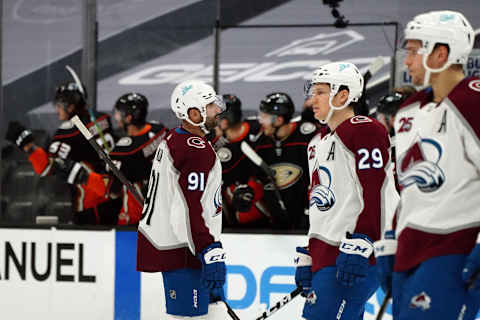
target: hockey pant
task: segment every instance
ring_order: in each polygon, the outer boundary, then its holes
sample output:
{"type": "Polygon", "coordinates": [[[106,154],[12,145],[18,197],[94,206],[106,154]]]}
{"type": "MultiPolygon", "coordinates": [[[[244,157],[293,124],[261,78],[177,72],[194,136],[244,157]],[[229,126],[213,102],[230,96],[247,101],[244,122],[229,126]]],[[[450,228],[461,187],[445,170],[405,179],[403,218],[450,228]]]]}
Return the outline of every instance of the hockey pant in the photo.
{"type": "Polygon", "coordinates": [[[214,301],[210,295],[210,291],[202,286],[200,280],[200,276],[201,270],[197,269],[181,269],[162,273],[164,288],[167,314],[171,317],[167,319],[188,319],[192,318],[196,320],[224,320],[229,318],[225,304],[221,301],[214,301]]]}
{"type": "Polygon", "coordinates": [[[466,255],[448,255],[428,259],[415,268],[405,272],[394,272],[393,277],[392,289],[393,305],[393,314],[394,320],[431,320],[435,319],[470,320],[475,319],[477,313],[480,305],[480,301],[476,301],[472,296],[467,293],[466,287],[461,277],[463,267],[464,267],[466,255]]]}
{"type": "Polygon", "coordinates": [[[336,280],[336,265],[330,267],[326,267],[314,273],[312,280],[312,288],[307,295],[303,311],[302,318],[309,320],[321,320],[325,319],[348,320],[363,320],[363,316],[365,309],[365,305],[368,300],[375,292],[379,286],[376,276],[376,266],[370,266],[365,281],[352,287],[346,287],[336,280]]]}

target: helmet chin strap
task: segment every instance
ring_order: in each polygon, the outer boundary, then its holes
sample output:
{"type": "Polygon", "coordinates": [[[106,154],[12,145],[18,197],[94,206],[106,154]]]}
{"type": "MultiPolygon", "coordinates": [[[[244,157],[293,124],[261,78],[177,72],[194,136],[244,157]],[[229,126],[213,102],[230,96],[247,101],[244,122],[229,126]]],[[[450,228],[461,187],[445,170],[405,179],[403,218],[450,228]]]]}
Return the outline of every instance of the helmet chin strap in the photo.
{"type": "Polygon", "coordinates": [[[349,105],[352,100],[353,99],[348,98],[345,103],[341,106],[337,107],[332,104],[333,98],[338,93],[333,91],[330,93],[329,100],[329,111],[325,119],[323,120],[319,120],[320,123],[324,125],[327,125],[329,120],[330,120],[333,115],[333,112],[337,110],[341,110],[345,108],[349,105]]]}
{"type": "Polygon", "coordinates": [[[429,54],[424,53],[422,61],[424,67],[426,71],[424,77],[423,85],[424,87],[428,87],[430,83],[429,84],[431,73],[439,73],[445,70],[451,66],[452,64],[451,62],[447,61],[442,67],[438,68],[432,68],[427,65],[427,61],[429,54]]]}
{"type": "Polygon", "coordinates": [[[188,113],[185,119],[186,121],[194,126],[198,126],[206,135],[210,133],[210,132],[206,127],[205,125],[207,116],[206,113],[207,112],[202,112],[200,111],[202,117],[202,121],[200,123],[196,123],[192,121],[188,115],[188,113]]]}

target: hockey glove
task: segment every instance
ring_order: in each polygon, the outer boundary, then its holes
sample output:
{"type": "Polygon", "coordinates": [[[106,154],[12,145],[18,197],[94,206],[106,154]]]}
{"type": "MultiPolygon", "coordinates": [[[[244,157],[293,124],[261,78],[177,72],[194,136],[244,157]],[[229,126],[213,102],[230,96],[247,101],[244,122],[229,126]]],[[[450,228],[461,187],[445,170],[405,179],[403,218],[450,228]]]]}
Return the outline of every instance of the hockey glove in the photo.
{"type": "Polygon", "coordinates": [[[479,275],[480,271],[480,234],[477,239],[477,242],[475,246],[468,257],[466,258],[466,262],[462,272],[462,278],[465,283],[468,291],[476,295],[480,298],[480,279],[479,275]]]}
{"type": "Polygon", "coordinates": [[[369,237],[363,234],[356,233],[352,234],[348,233],[342,241],[339,248],[340,252],[336,261],[337,270],[336,277],[339,282],[346,286],[351,287],[364,281],[368,271],[369,262],[369,258],[373,251],[373,245],[369,237]]]}
{"type": "Polygon", "coordinates": [[[23,125],[16,121],[11,121],[13,122],[9,122],[9,123],[6,135],[6,139],[11,142],[15,144],[23,151],[23,147],[34,140],[32,132],[28,129],[26,129],[23,125]]]}
{"type": "Polygon", "coordinates": [[[395,240],[395,234],[393,230],[385,232],[385,238],[381,240],[374,242],[374,250],[376,261],[377,276],[381,285],[383,291],[386,292],[392,288],[392,278],[394,263],[394,259],[397,247],[397,240],[395,240]]]}
{"type": "Polygon", "coordinates": [[[68,159],[55,158],[54,163],[55,172],[58,172],[60,176],[61,176],[66,180],[68,184],[85,184],[87,181],[89,176],[89,172],[81,163],[68,159]]]}
{"type": "Polygon", "coordinates": [[[232,203],[234,207],[237,211],[244,212],[248,212],[251,208],[253,202],[254,196],[254,192],[252,188],[246,184],[241,184],[236,187],[233,193],[232,203]]]}
{"type": "Polygon", "coordinates": [[[224,297],[223,288],[225,283],[226,275],[226,267],[225,262],[226,258],[226,254],[222,247],[220,242],[214,242],[200,252],[198,256],[202,264],[201,281],[202,285],[206,288],[210,290],[211,294],[215,297],[224,297]]]}
{"type": "Polygon", "coordinates": [[[296,267],[295,276],[295,282],[297,286],[302,289],[302,296],[306,297],[311,289],[312,276],[312,272],[311,268],[312,264],[312,260],[308,250],[306,247],[296,247],[296,255],[294,261],[296,267]]]}

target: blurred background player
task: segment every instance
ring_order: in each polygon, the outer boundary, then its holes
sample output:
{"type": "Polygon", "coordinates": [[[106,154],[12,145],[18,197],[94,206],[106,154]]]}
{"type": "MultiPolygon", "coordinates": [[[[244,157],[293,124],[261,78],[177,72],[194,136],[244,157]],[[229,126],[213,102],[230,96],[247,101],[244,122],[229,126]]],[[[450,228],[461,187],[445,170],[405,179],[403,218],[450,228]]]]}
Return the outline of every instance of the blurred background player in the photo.
{"type": "Polygon", "coordinates": [[[105,184],[102,174],[89,176],[87,172],[94,171],[101,173],[105,173],[105,165],[88,142],[70,120],[73,116],[78,115],[85,124],[99,144],[107,150],[111,150],[114,146],[114,139],[111,133],[110,115],[104,113],[94,112],[96,123],[91,122],[84,95],[79,89],[76,83],[70,82],[59,86],[56,90],[53,101],[59,120],[63,122],[56,131],[47,151],[35,144],[32,132],[17,122],[10,122],[6,134],[6,139],[17,145],[22,150],[28,154],[28,158],[37,174],[41,176],[53,175],[61,175],[71,187],[74,214],[73,219],[74,224],[115,224],[120,202],[116,201],[110,201],[105,195],[89,186],[105,184]]]}
{"type": "Polygon", "coordinates": [[[316,133],[317,128],[314,123],[307,121],[290,122],[295,110],[293,102],[288,94],[281,92],[275,92],[268,95],[260,102],[258,119],[262,127],[263,133],[255,144],[255,150],[259,155],[275,172],[275,182],[286,208],[286,216],[283,220],[278,214],[282,211],[273,191],[273,187],[265,180],[265,174],[259,170],[257,174],[261,177],[265,186],[265,201],[271,213],[276,215],[273,217],[276,227],[291,229],[308,229],[308,217],[304,214],[308,206],[308,171],[307,146],[309,142],[316,133]]]}
{"type": "Polygon", "coordinates": [[[395,137],[394,124],[395,116],[402,103],[410,96],[416,92],[416,89],[412,86],[407,85],[402,87],[394,88],[391,93],[380,98],[376,106],[373,111],[375,117],[386,129],[389,133],[391,145],[391,152],[390,152],[393,165],[393,169],[397,191],[400,192],[401,187],[398,183],[398,178],[395,167],[396,163],[396,154],[394,142],[395,137]]]}
{"type": "Polygon", "coordinates": [[[216,94],[212,87],[200,81],[186,81],[179,84],[174,90],[171,97],[171,107],[177,118],[182,120],[181,126],[171,130],[161,142],[154,159],[146,198],[138,231],[137,270],[144,272],[162,272],[166,303],[167,319],[188,319],[201,316],[201,319],[226,320],[228,317],[224,303],[217,301],[225,299],[223,289],[226,275],[225,252],[220,241],[220,236],[222,225],[222,199],[221,194],[222,174],[221,164],[212,146],[205,136],[214,129],[217,123],[217,115],[222,111],[216,101],[216,94]]]}
{"type": "Polygon", "coordinates": [[[416,93],[416,89],[412,86],[408,85],[392,89],[392,92],[384,96],[379,99],[373,112],[377,120],[382,124],[383,124],[389,133],[390,137],[392,137],[395,135],[394,130],[394,124],[395,116],[402,103],[410,96],[415,93],[416,93]]]}
{"type": "Polygon", "coordinates": [[[218,156],[222,164],[223,192],[224,205],[223,210],[224,222],[226,222],[226,226],[240,226],[253,227],[267,226],[270,224],[269,217],[269,213],[262,199],[264,194],[263,185],[253,176],[254,172],[253,164],[243,153],[240,148],[241,141],[245,141],[251,145],[260,133],[261,135],[259,123],[255,120],[243,120],[242,116],[241,101],[236,95],[227,94],[222,97],[225,104],[225,110],[218,117],[218,135],[214,145],[218,156]]]}
{"type": "Polygon", "coordinates": [[[308,145],[308,161],[311,180],[311,188],[309,208],[310,227],[308,248],[298,247],[295,262],[297,267],[295,279],[298,286],[302,288],[306,300],[302,315],[304,319],[337,319],[354,320],[363,319],[365,304],[378,287],[373,254],[373,241],[378,240],[382,232],[382,220],[392,215],[398,198],[395,188],[389,155],[390,144],[388,134],[383,126],[374,119],[359,115],[355,116],[353,103],[358,101],[362,95],[363,79],[356,66],[348,62],[338,62],[325,65],[314,71],[312,78],[313,90],[313,109],[316,119],[329,126],[331,133],[324,136],[316,135],[308,145]]]}
{"type": "Polygon", "coordinates": [[[328,125],[319,122],[315,117],[313,110],[313,86],[310,78],[304,82],[304,103],[302,107],[301,119],[305,122],[309,122],[314,123],[317,128],[317,133],[323,135],[328,133],[329,131],[328,125]]]}
{"type": "Polygon", "coordinates": [[[392,287],[394,319],[475,319],[480,301],[479,279],[475,277],[480,269],[480,247],[478,239],[480,228],[480,197],[480,125],[478,113],[480,98],[480,78],[465,77],[462,66],[466,63],[473,46],[474,34],[472,27],[461,13],[450,11],[434,11],[416,16],[405,27],[405,47],[407,54],[404,62],[407,67],[415,85],[428,87],[413,95],[402,105],[395,118],[395,125],[398,180],[402,188],[396,230],[388,232],[383,240],[376,245],[377,261],[383,260],[380,275],[386,285],[392,287]],[[389,282],[394,264],[393,281],[389,282]]]}
{"type": "MultiPolygon", "coordinates": [[[[145,195],[154,155],[161,141],[167,132],[167,128],[161,124],[146,121],[149,103],[146,97],[139,93],[127,93],[118,98],[114,107],[114,118],[119,127],[125,131],[127,135],[119,140],[109,155],[120,170],[138,191],[141,194],[145,195]]],[[[137,224],[141,216],[142,207],[127,190],[126,186],[122,186],[122,206],[117,223],[121,225],[130,224],[137,224]]]]}

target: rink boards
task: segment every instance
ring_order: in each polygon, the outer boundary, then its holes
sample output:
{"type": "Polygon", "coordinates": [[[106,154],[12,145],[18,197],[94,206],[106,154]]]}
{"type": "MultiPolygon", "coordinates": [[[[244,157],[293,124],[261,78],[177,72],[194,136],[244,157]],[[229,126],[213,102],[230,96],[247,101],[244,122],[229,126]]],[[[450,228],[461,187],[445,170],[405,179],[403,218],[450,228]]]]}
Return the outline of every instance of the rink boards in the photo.
{"type": "MultiPolygon", "coordinates": [[[[2,319],[44,319],[55,320],[112,319],[146,320],[161,319],[164,311],[164,293],[160,274],[139,273],[135,270],[136,256],[136,232],[115,230],[95,231],[88,230],[26,229],[14,229],[2,228],[0,233],[0,314],[2,319]]],[[[293,257],[296,246],[307,244],[306,235],[223,234],[222,240],[227,252],[228,277],[226,288],[228,303],[242,319],[256,319],[266,308],[294,289],[294,276],[293,257]]],[[[269,318],[274,320],[299,318],[304,299],[298,297],[269,318]]],[[[380,290],[367,302],[365,320],[374,319],[384,295],[380,290]]],[[[389,307],[383,319],[391,319],[389,307]]]]}

